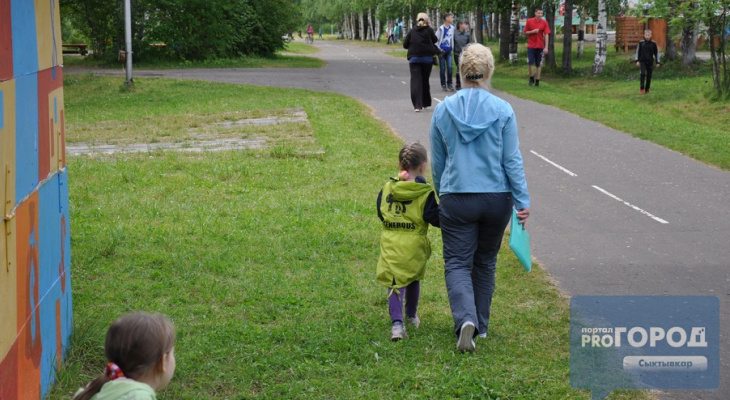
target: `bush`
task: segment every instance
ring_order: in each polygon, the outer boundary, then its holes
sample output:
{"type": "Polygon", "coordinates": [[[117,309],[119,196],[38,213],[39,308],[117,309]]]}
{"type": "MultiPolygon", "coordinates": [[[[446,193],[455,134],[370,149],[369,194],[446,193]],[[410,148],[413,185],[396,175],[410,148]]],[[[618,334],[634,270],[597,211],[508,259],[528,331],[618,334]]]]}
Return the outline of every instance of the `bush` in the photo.
{"type": "MultiPolygon", "coordinates": [[[[219,58],[234,58],[246,55],[272,56],[276,50],[284,47],[282,35],[292,30],[298,18],[295,3],[291,0],[132,0],[133,22],[132,20],[134,60],[168,59],[191,60],[207,60],[219,58]],[[164,46],[149,46],[152,44],[164,44],[164,46]]],[[[118,6],[122,3],[96,0],[70,0],[65,2],[62,20],[89,37],[96,56],[102,58],[116,58],[116,50],[124,48],[124,23],[123,12],[118,6]]]]}

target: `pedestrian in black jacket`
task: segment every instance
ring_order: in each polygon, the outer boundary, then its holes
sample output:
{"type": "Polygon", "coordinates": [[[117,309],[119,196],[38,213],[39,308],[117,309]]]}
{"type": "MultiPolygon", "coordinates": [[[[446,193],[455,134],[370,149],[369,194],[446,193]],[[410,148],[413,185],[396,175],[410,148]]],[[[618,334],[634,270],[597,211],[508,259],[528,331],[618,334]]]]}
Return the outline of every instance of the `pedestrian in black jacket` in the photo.
{"type": "Polygon", "coordinates": [[[656,61],[656,67],[660,68],[660,57],[656,43],[651,40],[652,36],[652,31],[647,29],[644,33],[644,39],[637,46],[635,58],[636,65],[640,67],[640,94],[648,94],[650,90],[651,81],[654,64],[655,59],[656,61]]]}
{"type": "Polygon", "coordinates": [[[435,44],[437,40],[434,30],[429,26],[429,18],[427,14],[420,12],[417,16],[417,25],[410,30],[403,41],[403,48],[408,49],[407,56],[409,63],[411,80],[410,81],[411,97],[415,112],[420,112],[423,108],[430,107],[432,103],[430,91],[430,85],[429,81],[431,72],[433,67],[434,58],[433,56],[439,51],[435,44]]]}

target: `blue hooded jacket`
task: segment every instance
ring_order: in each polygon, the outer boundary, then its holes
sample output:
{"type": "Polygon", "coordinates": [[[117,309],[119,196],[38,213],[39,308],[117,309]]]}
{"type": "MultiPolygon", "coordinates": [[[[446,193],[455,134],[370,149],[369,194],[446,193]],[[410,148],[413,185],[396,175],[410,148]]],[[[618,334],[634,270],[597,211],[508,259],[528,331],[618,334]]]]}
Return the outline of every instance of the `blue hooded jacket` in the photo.
{"type": "Polygon", "coordinates": [[[469,88],[462,90],[447,98],[435,108],[430,129],[430,139],[433,177],[435,189],[439,195],[454,193],[489,193],[512,192],[516,209],[530,208],[530,202],[519,145],[516,119],[512,107],[505,101],[482,89],[469,88]]]}

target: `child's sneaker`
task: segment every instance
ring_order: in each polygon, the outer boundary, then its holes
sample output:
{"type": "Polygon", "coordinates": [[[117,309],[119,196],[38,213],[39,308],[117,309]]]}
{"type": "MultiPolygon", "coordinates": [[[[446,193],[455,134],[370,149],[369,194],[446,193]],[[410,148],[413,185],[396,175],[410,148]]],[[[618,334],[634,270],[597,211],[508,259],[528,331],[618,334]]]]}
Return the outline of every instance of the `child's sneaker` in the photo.
{"type": "Polygon", "coordinates": [[[396,342],[407,337],[407,334],[405,330],[405,327],[402,322],[397,322],[393,324],[391,334],[391,341],[396,342]]]}
{"type": "Polygon", "coordinates": [[[448,90],[446,85],[442,85],[442,91],[447,92],[445,91],[449,91],[448,90]]]}
{"type": "Polygon", "coordinates": [[[486,339],[487,337],[487,333],[481,333],[476,336],[481,339],[486,339]]]}
{"type": "Polygon", "coordinates": [[[452,92],[456,91],[455,90],[453,86],[452,85],[448,85],[448,90],[452,92]]]}
{"type": "Polygon", "coordinates": [[[475,349],[475,343],[473,339],[473,334],[475,330],[475,325],[471,321],[467,321],[462,324],[460,331],[459,337],[457,343],[457,349],[462,352],[473,352],[475,349]]]}
{"type": "Polygon", "coordinates": [[[410,324],[417,328],[420,326],[420,318],[417,316],[413,317],[409,317],[408,320],[410,324]]]}

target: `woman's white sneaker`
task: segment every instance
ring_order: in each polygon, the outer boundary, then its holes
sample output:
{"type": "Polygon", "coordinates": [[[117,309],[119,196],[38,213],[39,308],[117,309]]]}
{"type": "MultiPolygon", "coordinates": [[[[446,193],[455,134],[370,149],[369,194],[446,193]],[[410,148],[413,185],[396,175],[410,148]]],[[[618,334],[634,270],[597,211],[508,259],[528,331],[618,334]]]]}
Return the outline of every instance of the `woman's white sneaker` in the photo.
{"type": "Polygon", "coordinates": [[[473,352],[475,349],[475,343],[473,339],[474,336],[475,326],[471,321],[467,321],[462,324],[460,331],[459,337],[457,343],[457,349],[462,352],[473,352]]]}

